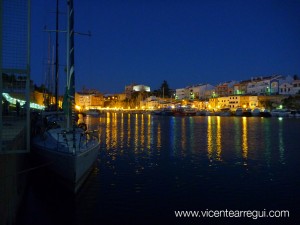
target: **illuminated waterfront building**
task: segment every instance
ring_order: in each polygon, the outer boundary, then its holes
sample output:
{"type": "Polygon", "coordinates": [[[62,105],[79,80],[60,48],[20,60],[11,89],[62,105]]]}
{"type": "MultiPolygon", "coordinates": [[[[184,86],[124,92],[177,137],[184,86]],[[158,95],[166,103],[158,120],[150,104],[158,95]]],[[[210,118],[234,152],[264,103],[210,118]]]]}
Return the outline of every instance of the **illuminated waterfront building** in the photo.
{"type": "Polygon", "coordinates": [[[179,88],[181,89],[176,89],[176,94],[175,99],[177,100],[181,100],[186,98],[185,89],[186,88],[179,88]]]}
{"type": "Polygon", "coordinates": [[[292,83],[292,87],[293,85],[292,89],[291,94],[295,95],[296,94],[300,94],[300,80],[294,80],[292,83]]]}
{"type": "Polygon", "coordinates": [[[215,87],[209,84],[199,84],[197,85],[189,86],[185,88],[176,89],[176,99],[179,100],[185,99],[190,100],[194,100],[198,99],[202,100],[207,99],[211,96],[212,91],[214,91],[215,87]]]}
{"type": "Polygon", "coordinates": [[[277,75],[273,75],[271,76],[263,77],[259,77],[251,78],[251,82],[248,83],[247,88],[247,94],[262,95],[270,95],[279,94],[279,85],[281,85],[283,83],[292,83],[293,79],[292,77],[288,76],[277,75]]]}
{"type": "Polygon", "coordinates": [[[217,110],[220,109],[228,108],[232,110],[234,110],[238,108],[253,109],[259,105],[258,100],[258,96],[250,96],[248,95],[244,96],[233,95],[229,96],[214,98],[209,99],[209,108],[217,110]]]}
{"type": "Polygon", "coordinates": [[[126,98],[131,99],[132,94],[135,92],[150,92],[150,87],[145,85],[139,84],[141,85],[132,84],[130,85],[125,86],[125,92],[126,98]]]}
{"type": "Polygon", "coordinates": [[[233,94],[236,95],[242,95],[247,93],[247,86],[250,81],[251,83],[251,80],[244,80],[246,81],[242,81],[233,85],[233,94]]]}
{"type": "Polygon", "coordinates": [[[86,109],[103,107],[104,105],[103,95],[101,93],[93,91],[94,92],[79,92],[75,93],[75,104],[84,110],[86,109]]]}
{"type": "Polygon", "coordinates": [[[222,96],[226,96],[233,95],[234,93],[234,84],[238,83],[235,81],[230,81],[228,82],[220,83],[220,84],[216,86],[215,91],[216,95],[222,97],[222,96]]]}

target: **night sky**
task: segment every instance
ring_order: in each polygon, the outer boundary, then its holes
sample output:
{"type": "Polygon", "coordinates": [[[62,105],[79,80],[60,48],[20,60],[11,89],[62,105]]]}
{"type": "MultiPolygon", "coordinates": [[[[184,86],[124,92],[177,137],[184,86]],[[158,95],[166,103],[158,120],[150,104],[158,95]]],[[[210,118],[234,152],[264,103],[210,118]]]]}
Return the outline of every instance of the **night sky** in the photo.
{"type": "MultiPolygon", "coordinates": [[[[76,90],[80,91],[83,87],[97,89],[103,93],[123,93],[125,85],[133,83],[149,85],[151,90],[158,89],[165,79],[171,88],[182,88],[192,84],[207,83],[214,85],[224,81],[233,80],[239,81],[257,76],[264,76],[275,74],[292,75],[296,74],[300,75],[300,1],[284,0],[232,0],[222,1],[208,0],[204,1],[198,0],[147,0],[74,0],[75,12],[75,29],[79,32],[86,32],[91,31],[92,37],[77,35],[75,39],[75,64],[76,90]]],[[[45,25],[49,29],[55,29],[55,0],[32,0],[32,41],[31,62],[32,78],[36,84],[44,83],[47,69],[48,39],[48,32],[43,31],[45,25]]],[[[65,34],[60,32],[60,87],[61,93],[65,84],[65,34]]],[[[66,30],[66,0],[60,0],[60,30],[66,30]]],[[[53,32],[51,36],[53,41],[55,36],[53,32]]]]}

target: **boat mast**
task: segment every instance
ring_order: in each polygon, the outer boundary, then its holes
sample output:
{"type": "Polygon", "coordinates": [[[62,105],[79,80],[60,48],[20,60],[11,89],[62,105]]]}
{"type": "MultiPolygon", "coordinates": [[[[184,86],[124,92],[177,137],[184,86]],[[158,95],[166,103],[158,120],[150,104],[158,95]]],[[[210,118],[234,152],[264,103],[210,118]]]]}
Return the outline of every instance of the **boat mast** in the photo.
{"type": "Polygon", "coordinates": [[[73,116],[75,103],[75,81],[74,60],[74,13],[73,0],[68,0],[68,19],[67,40],[67,85],[68,105],[68,116],[67,121],[68,129],[69,129],[74,126],[73,116]]]}
{"type": "Polygon", "coordinates": [[[59,44],[58,35],[59,23],[58,25],[59,15],[59,0],[57,0],[56,3],[56,47],[55,54],[56,52],[55,60],[56,58],[55,65],[55,110],[58,111],[58,76],[59,66],[58,61],[59,63],[58,56],[59,58],[58,50],[59,44]]]}

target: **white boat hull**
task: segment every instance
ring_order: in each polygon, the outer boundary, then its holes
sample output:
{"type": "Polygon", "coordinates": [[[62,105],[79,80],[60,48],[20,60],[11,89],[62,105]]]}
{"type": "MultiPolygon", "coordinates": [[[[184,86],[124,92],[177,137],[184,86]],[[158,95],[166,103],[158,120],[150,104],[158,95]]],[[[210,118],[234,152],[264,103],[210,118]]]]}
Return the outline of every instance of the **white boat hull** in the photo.
{"type": "Polygon", "coordinates": [[[76,152],[69,152],[65,146],[57,144],[51,139],[51,134],[45,139],[39,136],[32,140],[33,144],[34,151],[43,163],[48,164],[47,169],[57,175],[65,186],[73,192],[77,193],[89,174],[97,158],[98,153],[100,145],[98,141],[91,140],[81,151],[76,150],[76,152]]]}

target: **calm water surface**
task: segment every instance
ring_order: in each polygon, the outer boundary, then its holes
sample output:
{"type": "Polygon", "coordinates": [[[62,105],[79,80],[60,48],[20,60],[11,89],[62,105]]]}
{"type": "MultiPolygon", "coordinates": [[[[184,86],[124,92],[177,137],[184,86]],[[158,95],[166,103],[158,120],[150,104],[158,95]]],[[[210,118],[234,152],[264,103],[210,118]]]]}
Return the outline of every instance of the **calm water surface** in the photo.
{"type": "MultiPolygon", "coordinates": [[[[90,129],[99,129],[99,136],[101,140],[101,147],[97,164],[82,190],[76,197],[68,195],[50,179],[40,179],[33,175],[20,217],[20,224],[176,224],[206,224],[212,222],[220,224],[241,224],[240,219],[225,219],[175,218],[173,210],[204,210],[209,209],[256,210],[289,209],[291,218],[282,220],[278,219],[273,219],[269,222],[273,223],[282,221],[286,224],[300,224],[295,222],[300,211],[300,201],[299,189],[300,173],[299,158],[300,154],[299,139],[300,120],[287,118],[205,117],[167,117],[142,114],[109,113],[99,118],[86,117],[86,121],[90,129]]],[[[254,222],[259,225],[267,220],[255,221],[248,219],[247,223],[254,222]]]]}

